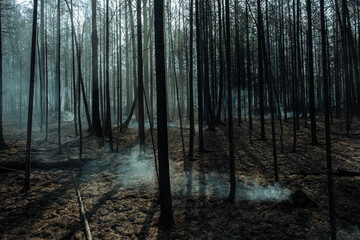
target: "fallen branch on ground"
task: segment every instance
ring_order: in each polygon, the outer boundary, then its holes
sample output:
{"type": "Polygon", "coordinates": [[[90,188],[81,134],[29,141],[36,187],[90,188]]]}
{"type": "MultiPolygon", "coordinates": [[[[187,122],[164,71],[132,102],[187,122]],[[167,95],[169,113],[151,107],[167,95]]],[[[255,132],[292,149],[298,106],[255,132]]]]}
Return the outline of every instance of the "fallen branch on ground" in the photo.
{"type": "Polygon", "coordinates": [[[84,223],[84,230],[85,236],[87,240],[92,240],[92,237],[89,224],[87,218],[86,219],[86,214],[84,209],[83,202],[75,179],[73,176],[73,180],[76,192],[79,205],[79,210],[82,222],[84,223]]]}

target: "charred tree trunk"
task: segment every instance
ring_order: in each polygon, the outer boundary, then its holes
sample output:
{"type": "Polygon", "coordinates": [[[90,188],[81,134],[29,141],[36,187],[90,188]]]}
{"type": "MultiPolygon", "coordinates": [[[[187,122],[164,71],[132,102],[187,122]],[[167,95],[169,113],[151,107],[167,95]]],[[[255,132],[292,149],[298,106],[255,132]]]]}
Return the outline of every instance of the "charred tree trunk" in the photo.
{"type": "Polygon", "coordinates": [[[228,100],[228,105],[227,103],[228,111],[228,118],[229,150],[229,154],[230,176],[230,186],[229,201],[233,203],[235,200],[235,192],[236,186],[235,173],[234,150],[233,124],[232,103],[232,90],[231,67],[231,51],[230,42],[231,38],[230,33],[230,7],[229,0],[225,0],[226,16],[226,48],[227,70],[227,78],[228,100]]]}
{"type": "Polygon", "coordinates": [[[144,117],[144,109],[143,90],[144,92],[143,83],[143,64],[142,35],[141,4],[141,0],[137,0],[137,31],[138,57],[138,91],[138,121],[139,131],[140,145],[140,149],[145,152],[145,138],[144,117]]]}
{"type": "Polygon", "coordinates": [[[219,94],[217,110],[216,119],[216,123],[220,123],[221,119],[221,113],[223,105],[222,100],[223,102],[223,94],[224,72],[223,53],[223,41],[222,18],[221,10],[222,8],[221,2],[222,1],[218,0],[218,14],[219,34],[219,51],[218,49],[219,55],[219,65],[220,63],[219,70],[219,94]]]}
{"type": "Polygon", "coordinates": [[[308,37],[307,41],[308,47],[308,71],[309,77],[308,75],[309,81],[309,100],[311,120],[311,132],[312,140],[311,144],[313,145],[317,145],[318,143],[316,131],[316,124],[315,99],[314,80],[314,76],[313,55],[313,45],[312,40],[313,42],[312,29],[312,14],[311,1],[307,0],[306,5],[307,9],[308,21],[308,37]]]}
{"type": "Polygon", "coordinates": [[[323,85],[324,93],[325,115],[325,124],[326,146],[326,165],[327,169],[328,189],[329,211],[330,219],[331,239],[334,240],[336,239],[336,222],[335,211],[333,179],[333,175],[331,153],[331,138],[330,119],[329,121],[330,115],[329,93],[328,78],[327,51],[326,44],[327,40],[326,39],[325,16],[324,9],[324,0],[320,0],[321,25],[321,37],[322,47],[323,73],[323,77],[324,87],[323,85]]]}
{"type": "Polygon", "coordinates": [[[113,152],[113,138],[112,134],[111,113],[111,109],[110,104],[111,106],[110,95],[110,84],[109,67],[110,63],[109,54],[109,24],[110,26],[109,19],[109,0],[106,0],[106,51],[106,84],[105,88],[106,94],[105,92],[106,98],[106,124],[105,122],[106,128],[106,134],[108,135],[109,139],[109,143],[110,151],[113,152]]]}
{"type": "Polygon", "coordinates": [[[258,65],[259,85],[259,103],[260,107],[261,133],[261,140],[265,140],[266,139],[265,132],[265,128],[264,109],[264,83],[263,66],[263,62],[262,39],[264,36],[262,29],[263,29],[262,22],[262,14],[260,0],[257,0],[258,20],[258,65]]]}
{"type": "Polygon", "coordinates": [[[61,152],[61,85],[60,70],[61,72],[60,63],[60,50],[61,44],[60,46],[61,41],[60,30],[60,9],[61,5],[60,4],[60,0],[58,0],[57,13],[57,46],[56,65],[56,81],[57,85],[58,109],[58,148],[60,154],[61,152]]]}
{"type": "Polygon", "coordinates": [[[199,143],[199,151],[202,152],[204,151],[203,128],[203,106],[202,85],[202,63],[201,52],[201,48],[202,40],[201,42],[200,17],[199,0],[196,0],[195,4],[196,6],[196,34],[197,56],[197,78],[198,106],[198,111],[199,143]]]}
{"type": "Polygon", "coordinates": [[[248,0],[246,0],[246,47],[247,69],[246,73],[247,75],[248,95],[248,104],[249,124],[249,138],[251,145],[252,143],[252,132],[253,128],[252,117],[252,99],[253,101],[252,94],[252,77],[251,68],[250,49],[249,30],[249,21],[248,4],[248,0]]]}
{"type": "Polygon", "coordinates": [[[159,181],[160,203],[160,223],[168,227],[172,226],[174,220],[173,217],[169,170],[168,149],[167,113],[166,87],[165,64],[164,41],[164,0],[154,0],[155,30],[155,43],[156,65],[157,110],[157,116],[158,146],[159,168],[159,181]]]}
{"type": "MultiPolygon", "coordinates": [[[[31,54],[30,77],[29,99],[28,116],[27,136],[26,153],[26,163],[25,178],[24,187],[25,191],[30,190],[30,178],[31,158],[31,151],[32,129],[33,106],[34,94],[35,72],[36,39],[36,35],[37,29],[36,25],[37,21],[37,12],[38,0],[34,0],[33,18],[32,35],[31,54]]],[[[0,75],[0,79],[2,79],[1,71],[0,75]]],[[[0,67],[2,63],[0,59],[0,67]]],[[[0,57],[2,60],[2,54],[0,57]]],[[[1,3],[0,6],[1,8],[1,3]]]]}
{"type": "MultiPolygon", "coordinates": [[[[3,72],[2,55],[3,57],[2,50],[2,16],[1,18],[2,10],[2,4],[0,4],[0,150],[4,149],[7,147],[4,140],[2,123],[3,107],[3,89],[2,85],[3,79],[3,72]]],[[[35,14],[35,9],[34,11],[34,16],[35,14]]],[[[36,31],[35,34],[36,36],[36,31]]],[[[36,2],[37,4],[37,1],[36,2]]]]}
{"type": "Polygon", "coordinates": [[[194,115],[194,98],[193,91],[194,93],[193,84],[193,0],[190,0],[190,8],[189,6],[190,14],[190,36],[189,40],[190,50],[190,54],[189,58],[190,62],[189,67],[189,92],[190,92],[189,96],[190,122],[190,138],[189,143],[190,141],[189,150],[189,157],[191,158],[193,157],[194,139],[195,132],[194,115]]]}
{"type": "Polygon", "coordinates": [[[99,99],[98,78],[98,40],[97,29],[96,16],[97,12],[96,7],[96,0],[92,0],[91,5],[92,3],[92,37],[91,35],[92,41],[92,81],[93,84],[92,89],[92,119],[93,129],[97,136],[101,136],[102,134],[102,128],[100,119],[99,104],[99,99]]]}

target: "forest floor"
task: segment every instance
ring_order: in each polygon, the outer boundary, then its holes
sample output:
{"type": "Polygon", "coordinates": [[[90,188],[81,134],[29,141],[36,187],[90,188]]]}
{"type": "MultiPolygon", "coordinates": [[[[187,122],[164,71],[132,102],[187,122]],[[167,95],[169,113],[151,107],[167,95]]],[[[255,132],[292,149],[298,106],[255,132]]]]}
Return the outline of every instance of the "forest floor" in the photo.
{"type": "MultiPolygon", "coordinates": [[[[108,142],[103,146],[101,139],[84,132],[84,164],[81,177],[77,176],[78,172],[77,164],[71,164],[78,162],[78,137],[74,136],[74,122],[67,122],[62,124],[62,154],[58,154],[57,125],[50,125],[49,140],[44,142],[44,133],[37,126],[34,130],[32,157],[31,191],[23,192],[24,174],[0,169],[0,239],[84,239],[83,226],[79,214],[79,208],[74,185],[75,178],[79,187],[92,234],[94,239],[313,239],[329,239],[329,227],[327,185],[325,162],[325,145],[323,120],[318,118],[318,146],[310,145],[310,128],[304,128],[302,119],[297,136],[297,153],[292,153],[292,120],[283,123],[284,152],[281,153],[279,138],[280,129],[277,122],[277,141],[280,184],[274,184],[270,120],[266,122],[267,141],[260,141],[259,121],[254,119],[253,144],[249,144],[249,133],[246,120],[241,127],[234,127],[237,188],[236,201],[232,204],[226,201],[229,189],[228,178],[228,146],[226,126],[218,126],[215,132],[205,129],[204,134],[206,153],[197,152],[197,135],[195,139],[195,159],[186,161],[186,173],[184,167],[180,130],[173,123],[169,128],[169,145],[172,195],[175,224],[170,230],[159,226],[159,203],[150,131],[147,129],[146,154],[139,155],[136,124],[132,124],[119,135],[119,152],[109,153],[108,142]],[[303,191],[313,203],[304,201],[294,205],[291,195],[297,190],[303,191]]],[[[339,239],[360,239],[360,177],[334,175],[336,212],[339,239]]],[[[346,136],[344,127],[337,120],[332,127],[333,166],[335,173],[341,170],[360,172],[360,122],[354,119],[350,135],[346,136]]],[[[7,143],[10,149],[0,152],[0,167],[23,168],[26,142],[26,129],[19,130],[18,122],[4,121],[4,130],[7,143]]],[[[186,153],[189,143],[189,129],[184,129],[186,153]]]]}

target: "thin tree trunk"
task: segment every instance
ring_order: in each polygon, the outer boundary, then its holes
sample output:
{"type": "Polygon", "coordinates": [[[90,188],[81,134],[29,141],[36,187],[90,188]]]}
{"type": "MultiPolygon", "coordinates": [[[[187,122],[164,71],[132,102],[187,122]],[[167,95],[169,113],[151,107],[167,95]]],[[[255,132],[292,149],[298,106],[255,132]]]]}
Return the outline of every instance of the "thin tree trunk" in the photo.
{"type": "Polygon", "coordinates": [[[113,139],[112,135],[111,116],[111,110],[110,106],[111,104],[110,97],[110,93],[109,64],[109,36],[109,24],[110,26],[109,19],[109,0],[106,0],[106,84],[105,88],[106,94],[105,92],[106,98],[106,132],[109,138],[109,143],[110,151],[113,152],[113,139]]]}
{"type": "MultiPolygon", "coordinates": [[[[34,0],[33,19],[32,36],[31,55],[30,78],[29,96],[28,119],[27,133],[26,156],[26,163],[25,178],[24,187],[25,191],[30,190],[30,178],[31,158],[31,151],[32,129],[33,106],[34,94],[35,72],[36,38],[36,34],[37,30],[36,26],[37,20],[37,12],[38,0],[34,0]]],[[[0,59],[0,70],[2,67],[2,53],[0,59]]],[[[1,70],[0,77],[0,84],[2,81],[2,70],[1,70]]],[[[0,52],[2,48],[0,45],[0,52]]],[[[1,22],[1,16],[0,18],[0,24],[1,22]]],[[[1,42],[1,37],[0,38],[0,44],[1,42]]],[[[0,3],[0,8],[2,7],[0,3]]],[[[1,14],[1,8],[0,11],[1,14]]],[[[1,36],[1,31],[0,35],[1,36]]]]}
{"type": "Polygon", "coordinates": [[[262,17],[260,0],[257,1],[258,19],[258,65],[259,85],[259,103],[260,107],[261,135],[261,140],[265,140],[266,139],[265,132],[265,128],[264,109],[264,85],[263,64],[263,58],[262,54],[263,54],[261,41],[264,36],[262,29],[263,29],[262,24],[262,17]]]}
{"type": "Polygon", "coordinates": [[[203,129],[203,107],[202,86],[202,71],[201,50],[201,46],[200,15],[199,4],[199,0],[196,0],[195,4],[196,6],[196,34],[197,56],[197,87],[198,97],[197,95],[198,101],[198,116],[199,138],[199,150],[200,152],[204,152],[204,148],[203,129]]]}
{"type": "Polygon", "coordinates": [[[58,99],[58,148],[60,155],[61,153],[61,85],[60,70],[61,72],[60,65],[60,45],[61,41],[60,30],[60,9],[61,5],[60,4],[60,0],[58,0],[57,11],[57,46],[56,65],[56,76],[58,99]]]}
{"type": "Polygon", "coordinates": [[[189,97],[190,121],[190,128],[189,153],[189,157],[192,158],[193,156],[194,137],[195,133],[194,116],[194,101],[193,90],[194,92],[193,85],[193,0],[190,0],[190,4],[189,8],[190,12],[190,36],[189,40],[190,50],[190,54],[189,58],[190,62],[189,67],[190,67],[189,72],[189,90],[190,92],[189,97]]]}
{"type": "Polygon", "coordinates": [[[142,31],[141,0],[137,0],[137,31],[138,57],[138,95],[139,93],[138,100],[138,123],[139,129],[140,147],[141,151],[145,151],[145,138],[144,117],[144,109],[143,90],[144,92],[143,83],[143,69],[142,36],[142,31]]]}
{"type": "Polygon", "coordinates": [[[92,37],[91,35],[92,41],[92,76],[93,80],[92,97],[92,119],[93,129],[98,137],[102,135],[102,128],[100,119],[99,104],[99,99],[98,78],[98,41],[96,17],[97,12],[96,7],[97,0],[93,0],[91,1],[92,9],[92,37]]]}
{"type": "Polygon", "coordinates": [[[228,100],[228,118],[229,150],[229,154],[230,176],[230,186],[229,201],[233,203],[235,200],[235,192],[236,186],[235,173],[234,150],[233,122],[232,107],[232,95],[231,62],[231,51],[230,42],[231,38],[230,33],[230,7],[229,0],[225,0],[226,16],[226,48],[227,70],[227,78],[228,100]]]}
{"type": "Polygon", "coordinates": [[[308,21],[308,37],[307,41],[308,45],[308,61],[309,67],[308,65],[309,83],[309,103],[310,107],[311,123],[311,130],[312,140],[311,144],[313,145],[317,145],[318,143],[316,131],[316,123],[315,100],[314,81],[314,77],[313,56],[313,45],[312,40],[313,42],[312,31],[312,14],[311,1],[307,0],[306,5],[307,9],[308,21]]]}
{"type": "Polygon", "coordinates": [[[328,191],[329,211],[330,219],[331,239],[334,240],[336,239],[336,226],[335,207],[334,198],[333,179],[333,175],[331,153],[331,133],[329,117],[330,113],[329,95],[328,90],[329,89],[328,84],[327,54],[326,41],[327,43],[326,36],[325,21],[324,4],[324,0],[320,0],[321,25],[322,52],[323,68],[323,77],[324,87],[323,85],[324,92],[325,114],[325,124],[326,146],[326,168],[327,166],[328,191]]]}

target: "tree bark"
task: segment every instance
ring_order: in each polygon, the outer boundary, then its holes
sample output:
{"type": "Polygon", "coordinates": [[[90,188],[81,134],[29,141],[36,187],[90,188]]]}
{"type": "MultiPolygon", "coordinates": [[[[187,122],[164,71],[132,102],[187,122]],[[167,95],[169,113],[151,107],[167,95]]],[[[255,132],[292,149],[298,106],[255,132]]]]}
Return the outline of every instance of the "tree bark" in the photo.
{"type": "Polygon", "coordinates": [[[92,0],[91,2],[92,8],[92,37],[91,35],[92,41],[92,84],[93,82],[92,91],[92,119],[93,129],[97,136],[101,136],[102,134],[102,128],[100,119],[99,104],[99,100],[98,77],[98,41],[96,17],[97,13],[96,6],[97,1],[96,0],[92,0]]]}
{"type": "Polygon", "coordinates": [[[323,69],[323,80],[324,84],[323,88],[324,92],[325,116],[325,125],[326,147],[326,158],[327,178],[329,209],[330,220],[331,238],[332,240],[336,240],[336,226],[335,207],[334,198],[333,179],[333,175],[331,153],[331,138],[330,133],[331,135],[330,122],[329,118],[330,112],[329,95],[328,88],[329,90],[328,81],[328,75],[327,54],[326,41],[327,43],[326,36],[325,20],[324,5],[324,0],[320,0],[321,27],[322,56],[323,64],[322,63],[323,69]]]}
{"type": "Polygon", "coordinates": [[[166,87],[165,64],[164,41],[164,0],[154,0],[155,28],[155,43],[156,65],[157,110],[157,118],[158,146],[159,168],[159,181],[160,203],[160,223],[169,227],[171,227],[173,223],[173,217],[169,170],[168,149],[167,113],[166,102],[166,87]]]}
{"type": "MultiPolygon", "coordinates": [[[[34,0],[33,18],[32,35],[31,53],[30,68],[30,79],[29,96],[28,119],[27,133],[26,156],[25,178],[24,187],[25,191],[30,190],[30,179],[31,157],[31,151],[32,129],[33,106],[34,94],[35,72],[36,43],[37,21],[37,12],[38,0],[34,0]]],[[[0,80],[2,78],[0,73],[0,80]]],[[[2,61],[0,67],[2,67],[2,61]]],[[[2,58],[2,54],[0,58],[2,58]]],[[[1,3],[0,6],[1,8],[1,3]]]]}

